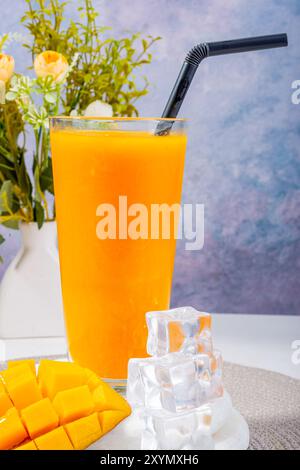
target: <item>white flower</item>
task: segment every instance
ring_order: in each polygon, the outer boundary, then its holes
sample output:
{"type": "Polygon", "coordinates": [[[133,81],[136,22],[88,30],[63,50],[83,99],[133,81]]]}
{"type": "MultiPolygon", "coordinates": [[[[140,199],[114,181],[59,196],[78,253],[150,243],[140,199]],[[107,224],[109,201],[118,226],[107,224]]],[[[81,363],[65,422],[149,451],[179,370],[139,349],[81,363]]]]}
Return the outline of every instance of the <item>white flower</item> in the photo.
{"type": "Polygon", "coordinates": [[[113,111],[112,106],[107,103],[103,102],[99,100],[96,100],[88,105],[84,113],[84,116],[89,117],[112,117],[113,115],[113,111]]]}

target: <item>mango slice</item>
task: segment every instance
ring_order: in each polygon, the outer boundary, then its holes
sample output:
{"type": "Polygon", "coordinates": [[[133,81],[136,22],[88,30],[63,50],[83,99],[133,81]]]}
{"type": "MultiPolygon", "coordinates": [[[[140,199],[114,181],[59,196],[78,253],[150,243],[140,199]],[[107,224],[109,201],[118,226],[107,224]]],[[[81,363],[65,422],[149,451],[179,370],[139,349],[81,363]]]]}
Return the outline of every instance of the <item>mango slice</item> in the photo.
{"type": "Polygon", "coordinates": [[[5,391],[1,391],[1,388],[0,391],[0,417],[4,415],[9,409],[13,407],[13,404],[10,399],[8,395],[5,391]]]}
{"type": "Polygon", "coordinates": [[[125,418],[130,414],[124,411],[114,410],[107,410],[99,413],[99,419],[101,427],[103,434],[105,434],[110,431],[117,425],[125,418]]]}
{"type": "Polygon", "coordinates": [[[127,401],[107,384],[103,381],[101,381],[101,384],[97,386],[97,387],[93,392],[93,398],[95,405],[96,411],[113,410],[121,410],[130,413],[131,409],[127,401]]]}
{"type": "Polygon", "coordinates": [[[87,447],[112,429],[132,412],[128,402],[93,372],[74,363],[41,360],[37,378],[34,360],[22,360],[20,361],[9,361],[7,370],[0,372],[0,450],[66,450],[83,449],[87,447]]]}
{"type": "MultiPolygon", "coordinates": [[[[14,378],[6,381],[6,388],[9,395],[15,407],[20,410],[32,404],[33,403],[42,399],[42,395],[38,386],[36,379],[30,370],[30,373],[25,373],[14,378]]],[[[18,367],[15,367],[10,370],[18,369],[18,367]]]]}
{"type": "Polygon", "coordinates": [[[30,374],[34,376],[35,376],[32,371],[28,364],[20,364],[0,372],[0,383],[2,380],[2,383],[6,386],[14,380],[23,375],[30,374]]]}
{"type": "Polygon", "coordinates": [[[85,369],[86,376],[87,380],[87,384],[90,390],[93,391],[97,388],[97,386],[102,384],[103,382],[94,372],[88,369],[85,369]]]}
{"type": "Polygon", "coordinates": [[[45,360],[41,360],[38,373],[38,377],[41,388],[43,394],[51,399],[53,399],[58,392],[86,384],[86,374],[84,369],[74,363],[45,360]]]}
{"type": "Polygon", "coordinates": [[[51,431],[59,425],[59,418],[49,398],[45,398],[25,408],[21,412],[21,416],[30,437],[33,439],[41,435],[51,431]]]}
{"type": "Polygon", "coordinates": [[[7,363],[8,369],[10,369],[14,367],[17,367],[21,365],[28,365],[29,367],[32,371],[35,376],[36,371],[35,362],[35,360],[33,359],[25,359],[23,360],[18,360],[8,361],[7,363]]]}
{"type": "Polygon", "coordinates": [[[0,420],[0,450],[8,450],[16,446],[25,440],[28,436],[28,435],[23,425],[16,408],[12,408],[6,412],[6,413],[0,420]]]}
{"type": "Polygon", "coordinates": [[[79,419],[68,424],[64,426],[67,433],[70,439],[75,450],[80,450],[84,449],[97,440],[102,436],[102,431],[98,417],[98,414],[95,412],[89,416],[79,419]]]}
{"type": "Polygon", "coordinates": [[[92,395],[87,385],[82,385],[84,386],[77,387],[67,390],[62,391],[57,393],[53,401],[53,405],[58,415],[60,420],[60,424],[65,424],[75,420],[89,415],[93,412],[95,408],[92,395]]]}
{"type": "Polygon", "coordinates": [[[14,449],[15,450],[24,450],[28,451],[35,450],[36,452],[37,448],[34,442],[35,441],[27,441],[29,442],[25,443],[22,445],[14,449]]]}
{"type": "Polygon", "coordinates": [[[52,431],[39,437],[34,441],[39,451],[40,450],[73,450],[73,447],[67,434],[63,427],[58,427],[52,431]]]}

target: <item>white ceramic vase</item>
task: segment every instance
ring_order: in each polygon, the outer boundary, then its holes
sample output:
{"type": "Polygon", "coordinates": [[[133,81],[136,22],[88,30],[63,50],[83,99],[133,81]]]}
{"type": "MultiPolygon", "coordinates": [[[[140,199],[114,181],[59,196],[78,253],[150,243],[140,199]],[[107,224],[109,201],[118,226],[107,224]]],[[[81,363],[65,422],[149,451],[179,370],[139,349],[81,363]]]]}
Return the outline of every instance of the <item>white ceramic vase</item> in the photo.
{"type": "Polygon", "coordinates": [[[56,356],[62,356],[66,354],[66,345],[61,294],[56,225],[56,222],[46,222],[39,231],[36,223],[22,224],[20,226],[22,244],[18,253],[9,266],[0,285],[0,362],[14,358],[56,356]]]}

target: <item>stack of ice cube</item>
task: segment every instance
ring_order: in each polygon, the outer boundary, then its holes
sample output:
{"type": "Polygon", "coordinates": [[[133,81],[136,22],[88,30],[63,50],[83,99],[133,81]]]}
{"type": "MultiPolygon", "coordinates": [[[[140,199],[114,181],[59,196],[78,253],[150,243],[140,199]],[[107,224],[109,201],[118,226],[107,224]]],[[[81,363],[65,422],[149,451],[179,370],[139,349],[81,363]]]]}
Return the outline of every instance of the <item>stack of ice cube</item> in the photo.
{"type": "Polygon", "coordinates": [[[211,411],[210,402],[223,395],[222,374],[222,358],[219,352],[213,349],[211,333],[211,317],[208,313],[199,312],[190,306],[165,311],[147,312],[146,317],[148,332],[147,352],[151,357],[142,359],[134,358],[129,361],[128,367],[127,398],[133,409],[140,411],[144,421],[144,429],[142,435],[142,449],[159,450],[173,449],[182,450],[197,450],[213,448],[213,441],[210,435],[211,411]]]}

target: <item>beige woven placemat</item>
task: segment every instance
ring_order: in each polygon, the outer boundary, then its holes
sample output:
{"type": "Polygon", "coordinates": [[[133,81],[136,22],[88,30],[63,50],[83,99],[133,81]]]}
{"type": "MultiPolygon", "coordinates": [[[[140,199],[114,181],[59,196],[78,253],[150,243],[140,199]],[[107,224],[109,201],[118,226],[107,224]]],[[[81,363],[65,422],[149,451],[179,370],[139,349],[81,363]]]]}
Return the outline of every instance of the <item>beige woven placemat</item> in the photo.
{"type": "Polygon", "coordinates": [[[224,370],[225,382],[225,386],[227,390],[231,395],[234,407],[242,414],[248,423],[250,431],[250,449],[255,450],[300,450],[300,381],[284,375],[260,369],[225,363],[224,370]]]}

